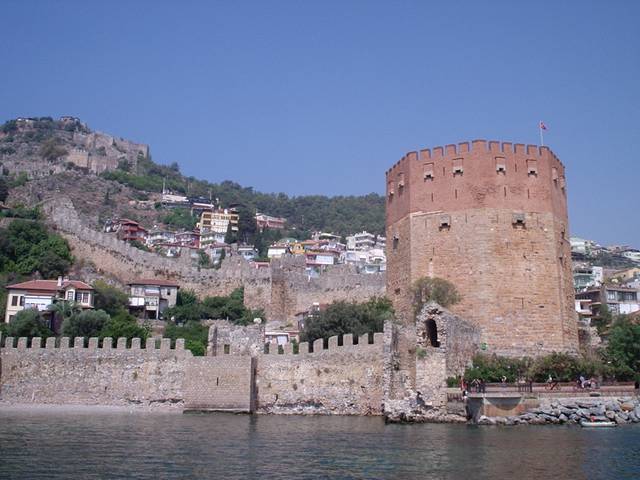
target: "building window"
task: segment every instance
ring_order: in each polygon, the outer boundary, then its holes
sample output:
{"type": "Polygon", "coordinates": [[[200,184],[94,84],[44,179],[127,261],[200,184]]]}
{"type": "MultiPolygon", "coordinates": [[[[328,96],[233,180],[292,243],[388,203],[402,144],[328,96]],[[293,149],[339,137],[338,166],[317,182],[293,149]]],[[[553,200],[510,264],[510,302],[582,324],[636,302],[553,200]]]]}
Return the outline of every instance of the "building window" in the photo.
{"type": "Polygon", "coordinates": [[[432,163],[426,163],[428,164],[424,164],[424,171],[423,176],[424,174],[424,180],[433,180],[434,178],[434,164],[432,163]]]}
{"type": "Polygon", "coordinates": [[[19,297],[18,295],[13,295],[11,300],[11,304],[12,306],[16,306],[18,305],[19,297]]]}
{"type": "Polygon", "coordinates": [[[528,175],[530,175],[537,176],[538,172],[537,165],[537,160],[533,159],[527,159],[526,164],[527,162],[527,169],[528,175]]]}
{"type": "Polygon", "coordinates": [[[74,291],[70,290],[66,292],[68,293],[67,294],[66,299],[70,301],[73,301],[74,299],[74,291]]]}
{"type": "Polygon", "coordinates": [[[495,158],[496,164],[496,169],[497,173],[505,174],[506,172],[506,162],[504,157],[497,157],[495,158]]]}
{"type": "Polygon", "coordinates": [[[401,195],[403,194],[405,184],[404,181],[404,173],[399,173],[398,176],[398,194],[401,195]]]}
{"type": "Polygon", "coordinates": [[[463,174],[463,161],[462,157],[457,159],[453,159],[453,174],[454,176],[463,174]]]}
{"type": "Polygon", "coordinates": [[[616,293],[617,292],[608,290],[607,293],[607,300],[609,300],[616,301],[617,299],[616,293]]]}
{"type": "Polygon", "coordinates": [[[19,302],[20,306],[24,306],[25,302],[25,298],[24,296],[20,296],[19,302]]]}

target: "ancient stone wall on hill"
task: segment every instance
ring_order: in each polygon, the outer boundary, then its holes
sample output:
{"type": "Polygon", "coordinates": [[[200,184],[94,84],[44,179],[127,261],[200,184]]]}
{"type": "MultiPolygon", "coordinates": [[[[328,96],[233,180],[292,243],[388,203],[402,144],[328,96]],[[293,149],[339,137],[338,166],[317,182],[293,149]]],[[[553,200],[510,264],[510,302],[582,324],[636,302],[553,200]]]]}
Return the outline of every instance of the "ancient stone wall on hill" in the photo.
{"type": "Polygon", "coordinates": [[[68,240],[76,258],[88,260],[96,266],[97,270],[126,282],[136,278],[154,278],[175,280],[184,288],[193,290],[201,296],[214,295],[227,295],[240,286],[245,288],[245,304],[252,309],[264,308],[268,318],[293,322],[296,313],[306,310],[315,302],[329,303],[335,300],[344,300],[362,302],[374,296],[385,295],[385,274],[359,274],[353,267],[342,265],[329,268],[318,277],[311,277],[305,273],[304,258],[292,256],[273,261],[269,268],[255,268],[239,256],[228,256],[223,262],[220,269],[201,269],[193,265],[188,257],[169,258],[143,251],[117,239],[114,234],[99,232],[85,226],[79,218],[71,201],[62,196],[43,202],[42,207],[47,222],[68,240]]]}

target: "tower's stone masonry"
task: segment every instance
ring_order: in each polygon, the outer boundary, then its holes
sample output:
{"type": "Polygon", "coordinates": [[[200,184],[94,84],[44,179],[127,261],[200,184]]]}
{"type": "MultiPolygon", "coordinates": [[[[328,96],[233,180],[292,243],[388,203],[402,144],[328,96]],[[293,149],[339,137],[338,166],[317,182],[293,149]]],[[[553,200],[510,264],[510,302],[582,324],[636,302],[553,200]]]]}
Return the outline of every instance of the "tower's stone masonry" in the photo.
{"type": "Polygon", "coordinates": [[[576,351],[578,344],[577,324],[574,311],[564,166],[548,147],[478,140],[471,142],[408,153],[386,173],[388,261],[387,291],[400,317],[406,325],[413,324],[410,301],[410,288],[413,281],[424,276],[445,278],[456,285],[464,299],[451,310],[481,327],[481,341],[487,344],[488,352],[509,355],[538,355],[554,351],[576,351]]]}

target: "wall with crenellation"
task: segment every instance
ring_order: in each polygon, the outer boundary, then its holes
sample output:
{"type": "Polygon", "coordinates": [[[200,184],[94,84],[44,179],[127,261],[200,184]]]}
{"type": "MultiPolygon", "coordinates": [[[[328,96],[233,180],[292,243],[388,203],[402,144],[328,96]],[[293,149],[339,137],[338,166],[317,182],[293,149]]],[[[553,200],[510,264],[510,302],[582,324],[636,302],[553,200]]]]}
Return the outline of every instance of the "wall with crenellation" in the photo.
{"type": "Polygon", "coordinates": [[[117,347],[111,349],[111,339],[105,337],[103,346],[99,348],[98,338],[89,339],[86,349],[82,338],[76,339],[73,347],[69,348],[69,338],[60,338],[58,345],[53,337],[47,339],[43,346],[40,339],[33,339],[32,345],[27,349],[27,338],[14,339],[9,336],[0,350],[0,399],[10,402],[25,403],[107,405],[180,405],[184,402],[183,376],[192,355],[190,351],[184,349],[184,341],[178,341],[175,348],[171,349],[168,339],[163,339],[158,349],[154,339],[147,340],[145,348],[141,348],[140,339],[133,339],[131,348],[127,348],[126,339],[118,339],[117,347]]]}
{"type": "Polygon", "coordinates": [[[368,335],[359,336],[355,345],[353,335],[343,335],[343,344],[339,346],[337,336],[329,338],[327,348],[323,349],[323,340],[316,340],[310,352],[308,343],[304,342],[299,345],[299,353],[293,354],[290,345],[285,346],[285,351],[279,354],[276,347],[271,353],[260,355],[258,359],[256,381],[258,411],[265,413],[306,414],[381,415],[383,410],[383,391],[384,341],[382,333],[376,333],[370,345],[368,335]]]}
{"type": "Polygon", "coordinates": [[[481,327],[481,339],[490,353],[518,356],[545,354],[553,351],[576,352],[578,347],[577,319],[574,311],[564,166],[549,148],[528,145],[479,141],[408,153],[386,173],[387,189],[387,235],[388,247],[387,291],[399,316],[407,326],[412,324],[410,289],[412,282],[423,276],[444,278],[456,285],[463,298],[452,310],[481,327]]]}

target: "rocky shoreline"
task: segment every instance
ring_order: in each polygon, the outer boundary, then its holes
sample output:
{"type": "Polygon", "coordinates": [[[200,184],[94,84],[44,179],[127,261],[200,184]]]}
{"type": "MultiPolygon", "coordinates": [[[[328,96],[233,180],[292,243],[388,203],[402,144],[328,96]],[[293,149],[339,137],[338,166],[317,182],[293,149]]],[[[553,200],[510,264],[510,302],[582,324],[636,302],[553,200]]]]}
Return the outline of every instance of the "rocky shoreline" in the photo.
{"type": "Polygon", "coordinates": [[[612,421],[619,425],[635,423],[640,423],[640,400],[636,397],[621,397],[619,398],[579,398],[557,399],[545,402],[539,407],[517,416],[495,417],[481,416],[476,423],[480,425],[502,425],[509,426],[514,425],[579,424],[580,420],[598,421],[596,422],[612,421]]]}

